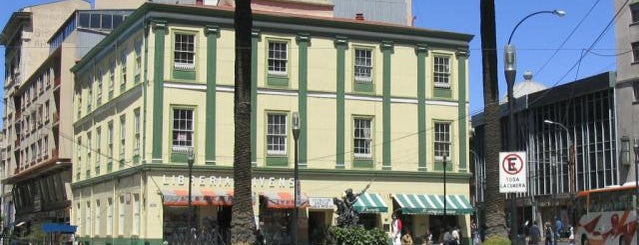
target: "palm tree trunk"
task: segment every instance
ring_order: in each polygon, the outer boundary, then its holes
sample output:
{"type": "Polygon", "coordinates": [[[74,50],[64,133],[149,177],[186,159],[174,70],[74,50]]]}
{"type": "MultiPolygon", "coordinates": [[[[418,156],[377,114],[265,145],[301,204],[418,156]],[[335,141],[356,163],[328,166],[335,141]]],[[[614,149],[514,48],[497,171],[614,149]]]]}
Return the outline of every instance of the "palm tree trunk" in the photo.
{"type": "Polygon", "coordinates": [[[250,132],[251,108],[251,41],[252,21],[251,0],[235,0],[235,81],[234,104],[234,143],[234,195],[232,213],[232,227],[231,244],[254,244],[255,240],[254,231],[255,231],[254,214],[252,207],[252,177],[251,154],[251,147],[250,140],[252,136],[250,132]]]}
{"type": "Polygon", "coordinates": [[[498,95],[497,60],[496,43],[495,16],[495,7],[494,0],[481,0],[481,28],[483,79],[484,113],[484,142],[486,145],[484,154],[486,167],[486,186],[485,207],[486,215],[487,237],[491,237],[495,236],[507,238],[508,234],[506,223],[504,207],[505,201],[504,195],[499,192],[499,152],[501,148],[501,137],[498,95]]]}

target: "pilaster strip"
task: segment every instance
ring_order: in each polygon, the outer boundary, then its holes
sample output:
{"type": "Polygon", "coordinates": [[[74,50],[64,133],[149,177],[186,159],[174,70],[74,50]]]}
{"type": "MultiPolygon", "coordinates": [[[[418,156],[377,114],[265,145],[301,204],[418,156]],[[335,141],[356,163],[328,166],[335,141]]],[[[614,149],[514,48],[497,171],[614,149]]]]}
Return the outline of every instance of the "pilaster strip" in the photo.
{"type": "Polygon", "coordinates": [[[344,37],[338,36],[334,42],[337,54],[336,71],[337,76],[336,79],[337,84],[336,85],[336,168],[341,169],[345,168],[345,96],[345,54],[348,43],[348,40],[344,37]]]}
{"type": "Polygon", "coordinates": [[[308,47],[310,43],[310,36],[306,33],[299,33],[296,39],[298,45],[299,59],[298,82],[298,108],[300,119],[300,128],[298,156],[299,166],[304,169],[308,164],[307,161],[307,127],[308,129],[307,110],[308,72],[307,73],[308,65],[308,47]]]}
{"type": "Polygon", "coordinates": [[[426,57],[428,53],[427,45],[418,45],[415,49],[417,56],[417,81],[418,113],[418,160],[418,171],[427,171],[427,158],[426,123],[426,70],[426,57]]]}
{"type": "Polygon", "coordinates": [[[252,137],[251,138],[251,161],[253,166],[257,166],[257,107],[257,87],[258,61],[257,63],[258,54],[257,45],[261,38],[260,34],[260,30],[254,29],[252,32],[252,38],[251,71],[251,117],[250,128],[252,137]]]}
{"type": "Polygon", "coordinates": [[[165,121],[163,117],[163,96],[164,68],[164,57],[166,29],[167,22],[162,20],[152,20],[152,28],[155,34],[154,36],[155,40],[154,56],[155,56],[154,62],[153,87],[153,129],[152,162],[155,163],[162,163],[162,148],[163,124],[165,121]]]}
{"type": "Polygon", "coordinates": [[[466,99],[467,95],[466,86],[466,62],[469,55],[469,50],[465,49],[461,49],[456,52],[456,54],[458,61],[458,107],[459,136],[459,172],[467,172],[467,166],[466,168],[468,150],[467,143],[468,138],[467,136],[468,130],[467,125],[468,119],[466,113],[466,99]]]}
{"type": "Polygon", "coordinates": [[[204,29],[207,39],[207,70],[206,81],[207,85],[206,96],[206,119],[205,158],[205,163],[215,164],[216,158],[216,78],[217,40],[219,32],[219,26],[206,25],[204,29]]]}
{"type": "Polygon", "coordinates": [[[391,134],[391,63],[391,55],[393,52],[393,43],[385,41],[380,44],[380,49],[382,50],[383,58],[383,143],[382,170],[391,170],[391,141],[392,143],[391,134]]]}

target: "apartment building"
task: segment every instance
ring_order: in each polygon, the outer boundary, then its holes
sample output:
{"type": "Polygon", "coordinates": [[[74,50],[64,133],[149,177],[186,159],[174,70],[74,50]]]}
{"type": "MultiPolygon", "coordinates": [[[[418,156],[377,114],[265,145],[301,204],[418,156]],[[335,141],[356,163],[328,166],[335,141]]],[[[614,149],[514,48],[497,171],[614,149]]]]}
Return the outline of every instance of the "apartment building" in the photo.
{"type": "Polygon", "coordinates": [[[632,1],[628,4],[624,4],[624,1],[614,0],[615,11],[621,11],[615,22],[615,37],[618,53],[616,65],[617,69],[617,79],[615,89],[616,96],[617,128],[617,149],[619,149],[620,168],[622,177],[626,182],[633,182],[637,180],[636,172],[635,168],[639,162],[639,69],[636,64],[639,62],[639,28],[636,24],[639,20],[639,3],[632,1]]]}
{"type": "Polygon", "coordinates": [[[3,144],[5,155],[2,168],[4,173],[3,179],[2,214],[6,217],[4,225],[9,231],[16,223],[34,219],[36,213],[47,211],[47,215],[39,215],[48,219],[59,220],[69,216],[69,212],[61,205],[48,206],[50,200],[57,200],[58,197],[43,196],[39,193],[26,198],[20,195],[27,189],[36,189],[41,184],[50,180],[52,185],[56,182],[58,192],[64,190],[64,183],[56,181],[63,174],[61,169],[70,164],[71,152],[61,155],[57,154],[52,130],[43,130],[46,121],[47,128],[54,124],[55,117],[54,84],[60,81],[60,73],[40,66],[51,56],[48,40],[75,9],[85,9],[90,7],[89,3],[81,0],[67,0],[52,3],[30,6],[13,13],[0,35],[0,44],[5,46],[5,63],[3,129],[3,144]],[[48,112],[43,111],[48,105],[48,112]]]}
{"type": "MultiPolygon", "coordinates": [[[[5,222],[9,232],[15,224],[23,223],[27,231],[19,234],[26,235],[35,230],[41,230],[44,223],[56,223],[67,227],[70,221],[71,179],[71,163],[74,147],[72,122],[73,118],[73,75],[69,70],[85,53],[112,29],[118,26],[131,11],[120,10],[98,11],[85,9],[90,7],[87,2],[77,1],[82,4],[73,5],[74,1],[67,1],[70,3],[54,8],[43,8],[38,11],[66,11],[65,18],[57,23],[53,22],[57,29],[51,32],[38,32],[37,36],[47,35],[41,41],[46,44],[36,50],[49,54],[31,73],[19,82],[15,80],[7,82],[15,86],[5,95],[8,102],[5,117],[4,132],[8,139],[6,149],[8,153],[4,165],[6,174],[3,178],[3,183],[11,184],[10,199],[5,199],[3,214],[7,217],[13,217],[15,208],[15,222],[5,222]]],[[[31,59],[28,53],[20,53],[7,59],[31,59]]],[[[15,77],[11,70],[7,70],[9,79],[15,77]]],[[[16,53],[7,52],[11,55],[16,53]]]]}
{"type": "MultiPolygon", "coordinates": [[[[444,224],[461,226],[469,234],[471,206],[468,200],[468,126],[465,120],[468,110],[468,47],[472,35],[360,20],[256,11],[254,15],[252,79],[252,115],[251,120],[253,176],[254,208],[256,222],[270,240],[289,226],[292,209],[293,158],[292,117],[297,112],[300,118],[299,158],[301,186],[305,207],[300,228],[301,242],[319,239],[316,234],[327,226],[336,224],[332,198],[341,196],[348,187],[358,191],[371,184],[356,205],[362,214],[361,221],[366,227],[388,229],[393,211],[402,209],[406,227],[419,235],[444,224]],[[442,202],[448,202],[447,216],[443,215],[442,202]],[[445,162],[448,181],[443,183],[445,162]],[[444,197],[444,183],[448,191],[444,197]]],[[[78,226],[78,238],[85,242],[121,244],[156,244],[180,242],[188,232],[188,152],[193,152],[192,198],[195,209],[195,226],[198,230],[215,227],[221,239],[226,238],[230,224],[233,189],[233,133],[234,33],[232,8],[189,5],[145,3],[121,25],[98,44],[71,69],[75,73],[73,138],[75,142],[73,173],[72,223],[78,226]]]]}

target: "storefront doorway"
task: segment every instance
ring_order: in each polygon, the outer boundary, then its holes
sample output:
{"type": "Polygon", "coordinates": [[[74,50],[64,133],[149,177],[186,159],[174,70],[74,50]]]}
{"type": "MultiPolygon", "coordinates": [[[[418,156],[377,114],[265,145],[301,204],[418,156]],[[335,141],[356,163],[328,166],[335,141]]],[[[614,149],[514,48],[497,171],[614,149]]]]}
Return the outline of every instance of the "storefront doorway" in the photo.
{"type": "Polygon", "coordinates": [[[308,223],[309,229],[308,236],[311,244],[324,244],[325,240],[328,235],[328,229],[331,225],[332,213],[332,209],[331,211],[319,210],[321,211],[314,210],[310,210],[309,215],[308,223]]]}

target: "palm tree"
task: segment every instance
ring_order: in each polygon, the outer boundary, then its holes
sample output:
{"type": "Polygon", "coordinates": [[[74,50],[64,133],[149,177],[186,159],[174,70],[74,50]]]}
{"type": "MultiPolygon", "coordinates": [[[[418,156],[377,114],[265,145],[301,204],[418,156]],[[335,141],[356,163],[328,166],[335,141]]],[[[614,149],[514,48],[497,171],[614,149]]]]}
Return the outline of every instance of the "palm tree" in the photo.
{"type": "Polygon", "coordinates": [[[499,170],[499,153],[501,145],[500,117],[499,113],[498,92],[497,63],[495,17],[495,7],[494,0],[481,0],[480,6],[481,16],[481,32],[483,76],[484,116],[484,126],[485,160],[487,176],[486,181],[486,188],[485,205],[486,215],[487,237],[508,237],[504,208],[505,199],[503,195],[499,193],[499,180],[498,176],[499,170]]]}
{"type": "Polygon", "coordinates": [[[234,113],[234,143],[234,204],[232,210],[232,228],[231,243],[241,245],[255,243],[254,231],[255,231],[254,215],[252,207],[252,188],[251,150],[250,140],[252,136],[250,132],[251,108],[251,55],[252,51],[251,44],[252,19],[251,0],[235,0],[235,68],[234,113]]]}

